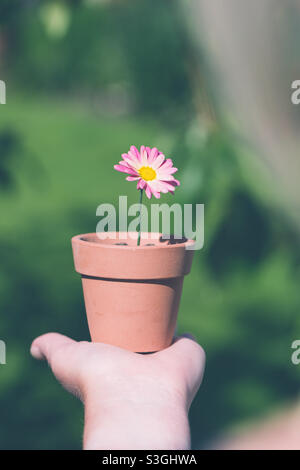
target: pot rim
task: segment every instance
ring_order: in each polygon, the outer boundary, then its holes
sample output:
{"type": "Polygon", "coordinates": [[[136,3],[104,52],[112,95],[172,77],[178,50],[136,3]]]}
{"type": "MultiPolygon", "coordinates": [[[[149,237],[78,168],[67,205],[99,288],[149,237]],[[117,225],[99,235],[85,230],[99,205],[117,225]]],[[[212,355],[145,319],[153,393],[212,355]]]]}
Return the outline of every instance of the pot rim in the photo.
{"type": "MultiPolygon", "coordinates": [[[[168,240],[160,245],[149,245],[151,246],[143,245],[138,246],[136,245],[124,245],[109,243],[101,243],[101,239],[97,237],[97,233],[95,232],[88,233],[77,235],[72,237],[71,242],[84,246],[88,246],[101,249],[108,249],[132,251],[140,251],[145,250],[149,251],[158,250],[163,250],[167,249],[169,250],[186,249],[187,246],[192,246],[196,242],[190,238],[186,241],[181,243],[167,244],[168,240]],[[99,241],[86,240],[84,237],[90,237],[95,235],[99,241]]],[[[157,232],[141,232],[141,239],[143,238],[143,234],[154,235],[158,238],[164,234],[157,232]]],[[[121,232],[109,232],[115,234],[119,234],[124,235],[129,233],[137,235],[137,232],[121,232]]],[[[102,233],[109,233],[107,232],[99,232],[102,233]]],[[[124,237],[124,242],[126,239],[124,237]]],[[[148,239],[151,241],[151,238],[148,239]]]]}

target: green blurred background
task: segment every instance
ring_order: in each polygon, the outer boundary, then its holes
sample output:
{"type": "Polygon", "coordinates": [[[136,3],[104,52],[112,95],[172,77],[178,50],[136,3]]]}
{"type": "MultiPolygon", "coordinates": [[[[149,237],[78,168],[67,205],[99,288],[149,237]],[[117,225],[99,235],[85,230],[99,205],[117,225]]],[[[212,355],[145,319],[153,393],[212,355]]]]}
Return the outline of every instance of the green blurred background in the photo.
{"type": "MultiPolygon", "coordinates": [[[[0,0],[0,79],[6,80],[8,104],[0,106],[0,337],[7,345],[7,364],[0,367],[0,449],[81,449],[83,414],[81,403],[61,389],[44,364],[35,362],[28,353],[33,337],[48,331],[58,331],[79,340],[89,339],[79,276],[74,272],[70,241],[72,235],[94,231],[97,223],[96,208],[102,201],[117,204],[118,195],[128,195],[130,204],[138,201],[135,187],[112,169],[131,144],[155,146],[174,159],[182,184],[173,197],[165,196],[164,202],[205,203],[205,247],[196,253],[192,272],[185,282],[179,320],[179,332],[192,332],[207,351],[207,368],[203,385],[190,411],[194,448],[205,446],[210,440],[241,423],[262,416],[297,397],[299,388],[299,368],[291,364],[291,343],[299,334],[300,279],[299,228],[282,202],[285,191],[271,169],[272,156],[262,158],[263,151],[245,138],[241,124],[232,111],[224,108],[218,91],[223,86],[214,70],[207,44],[194,34],[188,19],[189,13],[180,1],[139,0],[127,1],[42,1],[0,0]]],[[[294,16],[289,13],[281,26],[287,34],[294,16]]]]}

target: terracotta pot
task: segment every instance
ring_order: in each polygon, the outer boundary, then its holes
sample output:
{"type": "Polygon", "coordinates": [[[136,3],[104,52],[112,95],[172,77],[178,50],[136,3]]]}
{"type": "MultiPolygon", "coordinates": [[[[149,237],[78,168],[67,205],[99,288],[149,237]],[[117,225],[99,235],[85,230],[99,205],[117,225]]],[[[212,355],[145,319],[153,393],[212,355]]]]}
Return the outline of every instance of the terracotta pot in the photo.
{"type": "Polygon", "coordinates": [[[92,341],[110,344],[136,352],[154,352],[168,347],[171,343],[175,332],[178,309],[180,300],[184,275],[188,274],[191,267],[194,250],[186,250],[186,246],[195,243],[191,240],[170,245],[169,241],[160,241],[161,234],[151,234],[151,238],[146,239],[148,234],[143,233],[141,237],[141,245],[137,247],[137,241],[131,238],[127,232],[114,233],[116,240],[108,239],[100,240],[95,233],[79,235],[72,238],[72,243],[75,266],[76,271],[81,274],[88,322],[92,341]]]}

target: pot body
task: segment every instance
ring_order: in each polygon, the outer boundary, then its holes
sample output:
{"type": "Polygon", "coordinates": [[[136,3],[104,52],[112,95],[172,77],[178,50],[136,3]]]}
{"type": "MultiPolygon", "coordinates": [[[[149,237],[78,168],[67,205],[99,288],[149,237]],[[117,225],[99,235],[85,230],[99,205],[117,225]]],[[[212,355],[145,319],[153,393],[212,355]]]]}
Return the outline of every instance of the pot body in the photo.
{"type": "Polygon", "coordinates": [[[114,241],[105,239],[101,240],[94,234],[80,235],[72,239],[75,268],[82,276],[82,281],[86,311],[91,338],[93,342],[101,342],[113,345],[136,352],[154,352],[168,347],[172,342],[174,335],[184,276],[190,269],[194,250],[186,250],[186,245],[189,241],[172,245],[160,241],[160,234],[151,234],[152,238],[149,242],[149,234],[142,234],[141,246],[137,247],[134,237],[126,239],[126,233],[117,233],[114,241]],[[124,242],[128,245],[119,245],[124,242]]]}
{"type": "Polygon", "coordinates": [[[183,277],[156,281],[147,280],[139,282],[135,281],[100,279],[83,277],[82,281],[88,322],[92,341],[116,345],[122,348],[138,352],[151,352],[163,349],[170,345],[174,335],[178,310],[182,288],[183,277]]]}

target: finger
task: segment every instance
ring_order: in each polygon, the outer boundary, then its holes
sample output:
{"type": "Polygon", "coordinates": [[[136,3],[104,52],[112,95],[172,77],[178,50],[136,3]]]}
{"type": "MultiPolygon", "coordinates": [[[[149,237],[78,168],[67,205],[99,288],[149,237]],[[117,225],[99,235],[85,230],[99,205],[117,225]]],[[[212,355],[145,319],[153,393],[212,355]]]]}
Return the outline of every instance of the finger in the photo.
{"type": "Polygon", "coordinates": [[[79,344],[77,342],[63,335],[56,333],[47,333],[35,339],[31,346],[31,355],[37,359],[46,359],[56,377],[67,390],[75,394],[76,396],[81,397],[80,373],[80,367],[78,359],[79,348],[75,347],[79,344]]]}
{"type": "Polygon", "coordinates": [[[178,367],[180,367],[186,377],[191,389],[197,391],[197,390],[201,384],[203,378],[205,366],[205,353],[203,349],[191,335],[185,334],[175,339],[174,343],[168,348],[165,352],[173,357],[176,357],[178,367]]]}
{"type": "Polygon", "coordinates": [[[47,333],[35,339],[32,344],[30,351],[33,357],[40,360],[45,358],[51,366],[51,358],[53,357],[54,353],[58,351],[61,347],[72,344],[77,342],[65,336],[58,333],[47,333]]]}
{"type": "Polygon", "coordinates": [[[185,334],[176,338],[173,344],[165,351],[170,351],[174,356],[174,354],[182,359],[182,361],[188,365],[202,370],[205,365],[205,353],[203,348],[199,344],[193,336],[189,334],[185,334]]]}

